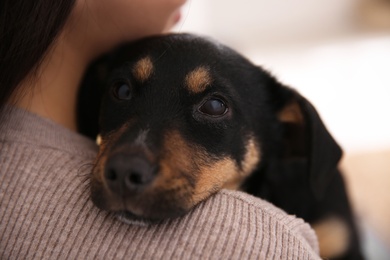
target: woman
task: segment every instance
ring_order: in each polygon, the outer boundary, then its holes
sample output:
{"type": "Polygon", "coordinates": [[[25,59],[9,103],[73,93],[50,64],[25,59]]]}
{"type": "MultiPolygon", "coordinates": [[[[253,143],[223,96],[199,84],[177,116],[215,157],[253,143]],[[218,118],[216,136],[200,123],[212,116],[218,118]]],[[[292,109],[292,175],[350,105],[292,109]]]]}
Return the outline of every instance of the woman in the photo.
{"type": "Polygon", "coordinates": [[[89,200],[88,183],[88,173],[97,150],[95,143],[76,133],[76,95],[81,78],[89,62],[101,54],[124,42],[163,32],[172,27],[179,19],[179,8],[186,0],[57,0],[54,5],[52,0],[2,0],[0,4],[0,162],[0,259],[73,259],[162,258],[166,259],[209,258],[233,258],[237,259],[254,258],[285,258],[290,255],[297,259],[317,258],[318,247],[314,232],[302,221],[286,214],[263,201],[238,192],[223,191],[200,205],[184,217],[148,226],[128,225],[119,221],[109,213],[98,210],[89,200]]]}

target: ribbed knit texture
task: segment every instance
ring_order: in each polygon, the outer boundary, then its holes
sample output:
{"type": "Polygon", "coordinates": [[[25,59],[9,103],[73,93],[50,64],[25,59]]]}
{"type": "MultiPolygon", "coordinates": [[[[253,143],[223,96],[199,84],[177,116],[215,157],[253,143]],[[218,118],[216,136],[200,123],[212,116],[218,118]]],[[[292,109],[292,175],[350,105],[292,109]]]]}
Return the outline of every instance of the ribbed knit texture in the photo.
{"type": "Polygon", "coordinates": [[[224,190],[199,205],[184,217],[147,226],[129,225],[121,222],[111,214],[97,209],[89,199],[88,176],[97,148],[93,142],[50,121],[18,109],[13,109],[1,117],[0,146],[0,259],[318,259],[318,244],[313,231],[301,220],[286,214],[269,203],[241,192],[224,190]]]}

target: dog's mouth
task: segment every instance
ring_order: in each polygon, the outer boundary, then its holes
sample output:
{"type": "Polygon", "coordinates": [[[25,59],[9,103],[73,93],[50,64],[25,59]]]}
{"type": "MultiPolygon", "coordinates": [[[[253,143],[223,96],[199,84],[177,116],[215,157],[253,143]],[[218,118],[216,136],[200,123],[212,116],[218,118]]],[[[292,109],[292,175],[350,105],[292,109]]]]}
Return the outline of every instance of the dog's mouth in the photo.
{"type": "Polygon", "coordinates": [[[119,220],[124,223],[132,225],[143,226],[147,226],[149,225],[157,222],[158,221],[153,219],[149,219],[142,217],[138,216],[128,211],[122,210],[124,211],[118,211],[114,214],[117,218],[119,220]]]}

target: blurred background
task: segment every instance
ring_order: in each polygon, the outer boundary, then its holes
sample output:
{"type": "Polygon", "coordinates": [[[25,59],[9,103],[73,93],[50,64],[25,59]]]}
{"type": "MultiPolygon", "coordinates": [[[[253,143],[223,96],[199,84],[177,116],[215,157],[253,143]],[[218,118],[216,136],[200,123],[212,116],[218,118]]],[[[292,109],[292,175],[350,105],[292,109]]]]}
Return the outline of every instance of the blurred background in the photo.
{"type": "Polygon", "coordinates": [[[331,133],[342,146],[345,152],[342,167],[363,236],[364,248],[369,259],[390,259],[390,115],[390,36],[390,0],[319,0],[315,1],[303,0],[239,0],[189,0],[182,13],[182,20],[176,27],[176,32],[190,32],[212,37],[227,45],[236,49],[255,63],[269,70],[282,82],[296,89],[310,100],[316,107],[331,133]]]}

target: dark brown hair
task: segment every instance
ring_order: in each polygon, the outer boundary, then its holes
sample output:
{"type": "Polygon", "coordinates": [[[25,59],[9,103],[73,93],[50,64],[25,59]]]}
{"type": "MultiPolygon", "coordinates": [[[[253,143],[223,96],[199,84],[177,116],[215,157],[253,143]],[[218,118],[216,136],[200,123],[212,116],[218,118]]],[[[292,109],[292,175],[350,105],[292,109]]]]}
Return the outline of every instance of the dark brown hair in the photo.
{"type": "Polygon", "coordinates": [[[5,104],[12,94],[16,91],[22,80],[36,69],[44,57],[51,45],[58,35],[70,14],[76,0],[27,0],[1,0],[0,3],[0,109],[5,104]]]}

